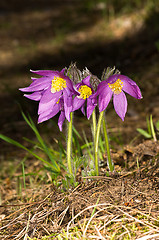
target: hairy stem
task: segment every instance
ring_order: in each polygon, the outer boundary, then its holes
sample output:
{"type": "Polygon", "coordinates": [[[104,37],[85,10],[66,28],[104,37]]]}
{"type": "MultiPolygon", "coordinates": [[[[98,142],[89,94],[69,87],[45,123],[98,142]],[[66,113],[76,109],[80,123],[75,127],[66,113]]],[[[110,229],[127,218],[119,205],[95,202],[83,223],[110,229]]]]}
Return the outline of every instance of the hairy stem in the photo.
{"type": "Polygon", "coordinates": [[[96,129],[96,117],[95,108],[93,112],[92,111],[92,115],[93,129],[93,140],[95,144],[96,129]]]}
{"type": "Polygon", "coordinates": [[[114,170],[114,164],[111,158],[110,151],[109,141],[106,125],[106,121],[104,117],[103,118],[103,129],[105,141],[105,145],[107,153],[107,163],[110,171],[113,172],[114,170]]]}
{"type": "Polygon", "coordinates": [[[68,122],[68,129],[67,144],[67,163],[69,172],[70,174],[74,173],[72,171],[71,156],[72,139],[72,128],[73,118],[73,114],[71,111],[70,116],[70,122],[68,122]]]}
{"type": "Polygon", "coordinates": [[[95,154],[94,158],[95,164],[96,175],[98,176],[99,175],[98,164],[98,153],[99,141],[99,137],[101,126],[103,116],[104,112],[105,111],[102,111],[99,116],[97,127],[95,139],[95,154]]]}

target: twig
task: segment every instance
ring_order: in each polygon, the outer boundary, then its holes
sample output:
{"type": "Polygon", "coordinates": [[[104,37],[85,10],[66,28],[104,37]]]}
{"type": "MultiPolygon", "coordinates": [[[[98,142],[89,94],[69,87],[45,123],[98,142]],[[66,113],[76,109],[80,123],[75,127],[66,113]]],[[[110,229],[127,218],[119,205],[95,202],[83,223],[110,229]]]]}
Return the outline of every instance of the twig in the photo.
{"type": "Polygon", "coordinates": [[[101,240],[105,240],[107,239],[103,237],[100,232],[96,225],[94,226],[101,240]]]}
{"type": "Polygon", "coordinates": [[[156,226],[149,223],[146,223],[132,216],[118,207],[117,206],[113,206],[123,213],[133,219],[137,222],[138,222],[143,225],[153,228],[157,229],[159,232],[159,228],[156,226]]]}
{"type": "Polygon", "coordinates": [[[155,238],[159,237],[159,234],[155,234],[146,236],[136,239],[137,240],[145,240],[150,239],[151,240],[155,238]]]}
{"type": "Polygon", "coordinates": [[[100,176],[85,176],[87,177],[83,177],[81,178],[88,179],[92,179],[97,180],[101,179],[108,180],[112,180],[113,178],[112,177],[100,176]]]}
{"type": "Polygon", "coordinates": [[[31,215],[29,211],[29,216],[26,228],[26,233],[24,237],[24,240],[27,240],[28,234],[27,234],[29,227],[30,219],[31,215]]]}

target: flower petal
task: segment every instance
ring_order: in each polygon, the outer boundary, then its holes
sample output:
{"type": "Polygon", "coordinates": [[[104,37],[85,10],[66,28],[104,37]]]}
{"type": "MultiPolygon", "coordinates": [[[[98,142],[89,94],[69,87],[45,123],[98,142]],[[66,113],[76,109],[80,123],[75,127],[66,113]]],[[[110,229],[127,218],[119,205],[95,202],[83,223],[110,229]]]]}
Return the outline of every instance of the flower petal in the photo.
{"type": "Polygon", "coordinates": [[[76,94],[77,94],[77,92],[73,86],[73,85],[72,81],[67,77],[65,75],[63,79],[66,80],[66,86],[68,86],[64,89],[67,93],[67,94],[71,96],[71,95],[76,94]]]}
{"type": "Polygon", "coordinates": [[[88,76],[82,80],[82,82],[83,84],[88,86],[91,87],[90,80],[90,76],[88,76]]]}
{"type": "Polygon", "coordinates": [[[58,120],[58,125],[61,132],[62,130],[62,126],[65,119],[65,115],[64,111],[61,111],[61,113],[58,120]]]}
{"type": "Polygon", "coordinates": [[[140,90],[137,84],[132,80],[126,76],[122,75],[118,75],[118,77],[123,83],[123,90],[127,93],[135,98],[140,99],[142,98],[142,95],[140,90]]]}
{"type": "Polygon", "coordinates": [[[96,102],[92,101],[93,100],[88,98],[87,101],[87,119],[89,119],[92,114],[92,113],[94,109],[97,105],[97,100],[96,102]]]}
{"type": "Polygon", "coordinates": [[[72,112],[73,102],[72,96],[68,96],[66,92],[67,91],[63,91],[64,106],[65,115],[67,120],[70,121],[70,112],[72,112]]]}
{"type": "Polygon", "coordinates": [[[39,75],[51,77],[49,76],[55,76],[59,75],[60,72],[59,71],[45,70],[37,70],[33,71],[35,70],[29,70],[32,72],[39,75]]]}
{"type": "Polygon", "coordinates": [[[83,104],[80,109],[84,116],[85,116],[85,105],[83,104]]]}
{"type": "Polygon", "coordinates": [[[63,74],[64,76],[64,73],[66,69],[67,68],[63,68],[60,72],[60,74],[63,74]]]}
{"type": "Polygon", "coordinates": [[[33,83],[31,83],[29,87],[22,88],[18,89],[23,92],[27,92],[40,91],[45,89],[51,86],[50,79],[47,80],[49,81],[39,80],[34,80],[33,83]]]}
{"type": "Polygon", "coordinates": [[[83,106],[86,100],[82,98],[80,98],[76,96],[73,100],[73,111],[77,110],[82,107],[82,104],[83,106]]]}
{"type": "Polygon", "coordinates": [[[58,105],[59,104],[56,104],[51,112],[47,113],[48,112],[44,112],[39,115],[38,122],[39,123],[43,122],[53,117],[59,112],[60,108],[58,105]]]}
{"type": "Polygon", "coordinates": [[[48,111],[50,112],[50,108],[51,110],[53,105],[54,106],[59,99],[61,94],[62,94],[62,91],[57,92],[55,93],[51,93],[51,90],[49,89],[47,89],[44,93],[39,103],[39,104],[38,114],[42,114],[40,113],[48,111]]]}
{"type": "Polygon", "coordinates": [[[103,94],[103,93],[107,87],[108,85],[106,81],[101,81],[103,82],[100,82],[97,88],[97,91],[90,96],[89,98],[93,98],[92,99],[97,97],[99,95],[103,94]]]}
{"type": "Polygon", "coordinates": [[[100,112],[105,110],[107,107],[110,101],[113,94],[110,88],[107,86],[107,88],[106,86],[104,90],[99,96],[99,100],[98,98],[99,106],[99,110],[100,112]]]}
{"type": "Polygon", "coordinates": [[[112,84],[116,82],[120,77],[121,76],[123,75],[117,74],[113,74],[115,75],[111,75],[107,80],[105,80],[108,85],[108,83],[112,84]]]}
{"type": "Polygon", "coordinates": [[[37,91],[39,92],[35,92],[31,94],[24,94],[24,97],[28,97],[26,98],[37,101],[41,101],[40,100],[42,96],[42,92],[44,91],[37,91]]]}
{"type": "Polygon", "coordinates": [[[127,109],[127,100],[125,95],[123,91],[121,93],[117,95],[118,94],[114,94],[113,96],[113,100],[114,106],[116,112],[123,121],[124,121],[124,119],[127,109]]]}

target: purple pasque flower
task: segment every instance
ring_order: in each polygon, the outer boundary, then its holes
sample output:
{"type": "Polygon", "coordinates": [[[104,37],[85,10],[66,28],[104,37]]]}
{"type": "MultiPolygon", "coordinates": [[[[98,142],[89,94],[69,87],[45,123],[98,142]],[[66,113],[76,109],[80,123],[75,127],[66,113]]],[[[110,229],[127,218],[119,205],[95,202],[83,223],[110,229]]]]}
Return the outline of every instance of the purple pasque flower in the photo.
{"type": "Polygon", "coordinates": [[[77,94],[73,100],[73,111],[74,111],[80,108],[83,113],[84,115],[85,113],[85,103],[87,99],[87,118],[89,119],[93,111],[97,104],[97,98],[91,98],[92,94],[94,94],[94,91],[90,83],[90,76],[85,77],[80,83],[76,84],[76,89],[78,92],[78,96],[77,94]]]}
{"type": "Polygon", "coordinates": [[[98,86],[97,91],[94,95],[95,97],[99,95],[99,110],[100,112],[105,110],[109,103],[113,95],[113,101],[114,107],[116,112],[123,121],[127,110],[127,101],[124,91],[135,98],[140,99],[142,98],[141,92],[139,88],[135,82],[126,76],[118,74],[116,74],[111,76],[106,80],[101,82],[98,86]]]}
{"type": "Polygon", "coordinates": [[[73,84],[71,80],[65,75],[64,74],[65,69],[62,69],[62,71],[58,71],[44,70],[32,71],[31,69],[31,72],[38,74],[42,76],[41,78],[32,78],[33,82],[31,83],[29,87],[18,89],[24,92],[34,92],[31,94],[24,94],[24,96],[32,100],[39,101],[39,103],[38,114],[42,116],[44,115],[48,116],[53,114],[53,110],[55,113],[57,109],[54,110],[54,107],[60,98],[63,96],[64,106],[64,112],[66,117],[69,122],[70,120],[70,113],[72,110],[72,95],[76,93],[73,87],[73,84]]]}

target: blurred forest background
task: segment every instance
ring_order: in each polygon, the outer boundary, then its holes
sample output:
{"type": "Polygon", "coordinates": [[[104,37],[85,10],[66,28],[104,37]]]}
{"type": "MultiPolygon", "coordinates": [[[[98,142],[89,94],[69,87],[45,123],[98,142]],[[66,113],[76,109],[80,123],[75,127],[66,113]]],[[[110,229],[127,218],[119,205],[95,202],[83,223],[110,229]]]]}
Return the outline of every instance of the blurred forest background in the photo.
{"type": "MultiPolygon", "coordinates": [[[[22,137],[33,137],[31,131],[21,116],[21,110],[19,104],[25,112],[27,111],[37,122],[37,103],[24,98],[18,88],[28,86],[31,82],[31,74],[29,70],[45,69],[60,70],[72,62],[76,62],[78,68],[82,69],[86,67],[95,75],[101,78],[103,68],[116,66],[123,74],[128,76],[137,82],[143,94],[143,100],[137,102],[134,98],[128,97],[128,111],[124,124],[116,114],[111,103],[108,109],[108,122],[114,129],[118,126],[122,134],[125,134],[124,143],[128,143],[137,134],[136,127],[146,127],[146,123],[145,118],[152,113],[154,121],[159,120],[159,0],[153,0],[73,0],[0,0],[0,6],[0,104],[1,108],[0,115],[0,133],[9,136],[23,144],[22,137]]],[[[8,158],[13,159],[20,154],[19,150],[0,140],[0,165],[8,158]]],[[[48,136],[48,123],[43,123],[38,126],[46,135],[53,139],[58,132],[52,126],[48,136]]],[[[85,119],[81,118],[81,122],[75,118],[75,125],[78,121],[77,128],[85,127],[85,119]]]]}

